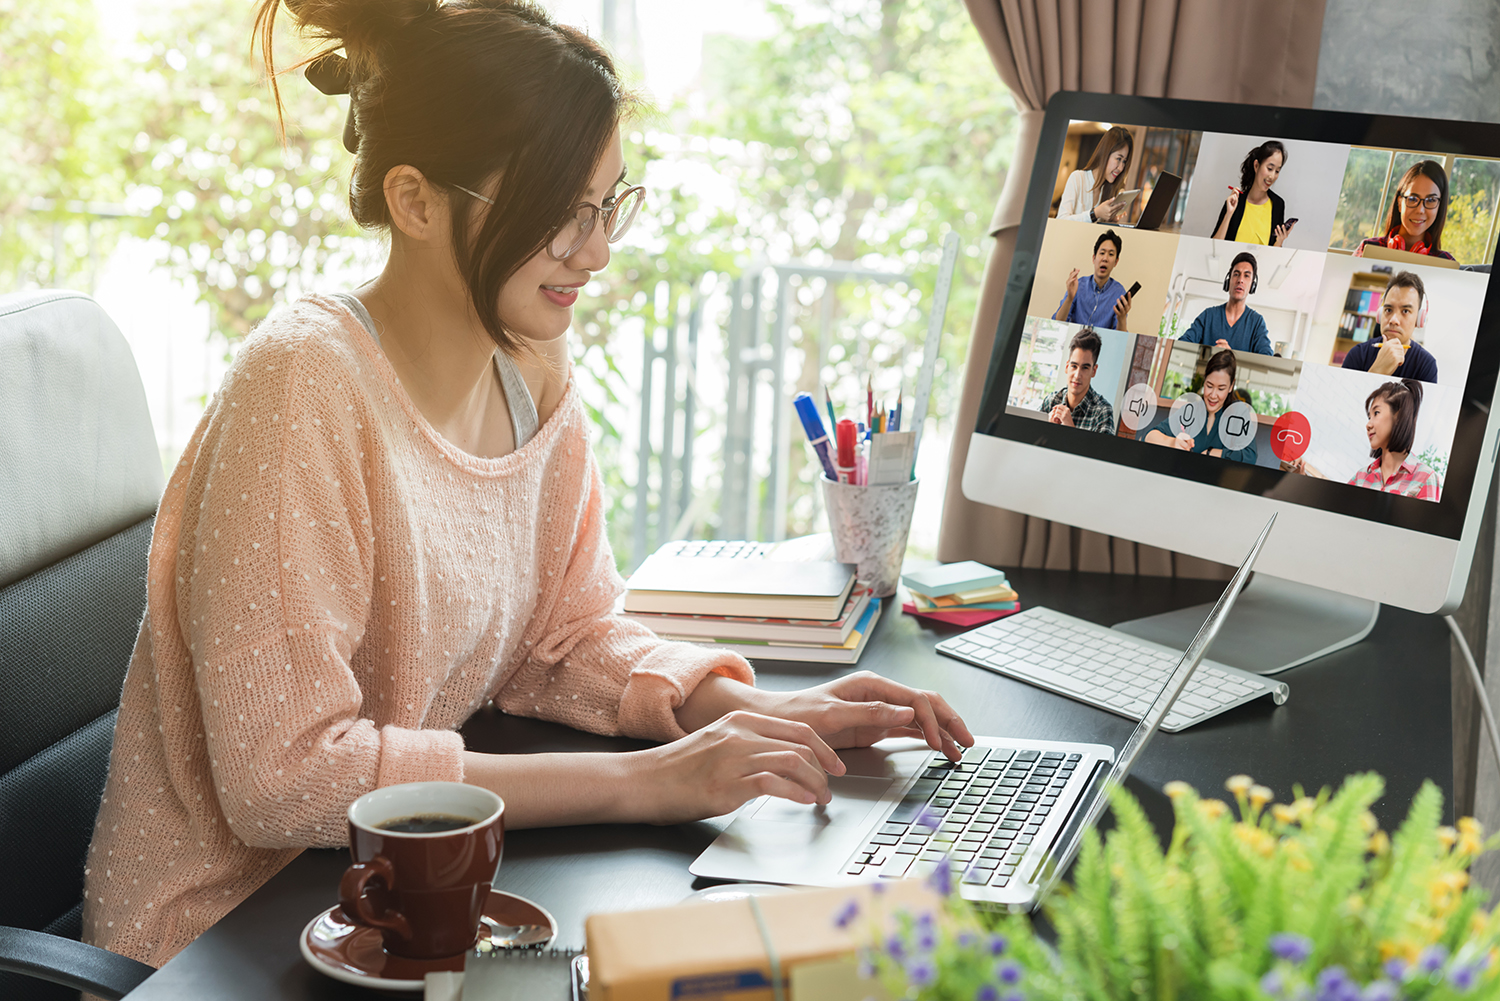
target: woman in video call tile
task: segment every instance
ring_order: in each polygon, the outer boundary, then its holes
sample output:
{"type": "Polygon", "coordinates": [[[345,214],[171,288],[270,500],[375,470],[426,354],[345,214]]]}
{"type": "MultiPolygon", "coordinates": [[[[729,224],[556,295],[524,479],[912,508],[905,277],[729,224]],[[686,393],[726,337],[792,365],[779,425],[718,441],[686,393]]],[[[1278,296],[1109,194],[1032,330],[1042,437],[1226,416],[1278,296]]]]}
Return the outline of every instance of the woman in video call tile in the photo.
{"type": "Polygon", "coordinates": [[[1284,144],[1274,140],[1269,140],[1249,151],[1242,162],[1239,186],[1229,185],[1229,193],[1216,221],[1212,237],[1244,243],[1281,246],[1297,220],[1286,221],[1284,200],[1271,189],[1285,164],[1287,156],[1284,144]]]}
{"type": "Polygon", "coordinates": [[[1196,317],[1186,332],[1177,338],[1178,342],[1204,344],[1242,352],[1269,355],[1273,354],[1267,326],[1261,314],[1247,305],[1248,296],[1257,283],[1258,262],[1252,254],[1243,251],[1233,259],[1224,284],[1230,298],[1225,304],[1206,308],[1196,317]]]}
{"type": "Polygon", "coordinates": [[[1346,355],[1342,363],[1342,368],[1358,370],[1433,383],[1437,383],[1438,367],[1435,357],[1420,344],[1412,340],[1425,297],[1425,287],[1420,277],[1410,271],[1400,271],[1390,278],[1382,297],[1379,333],[1362,343],[1355,345],[1346,355]]]}
{"type": "Polygon", "coordinates": [[[1354,252],[1354,257],[1362,257],[1366,246],[1376,246],[1418,254],[1456,260],[1452,254],[1441,249],[1441,240],[1448,204],[1448,186],[1446,174],[1441,164],[1431,160],[1423,160],[1411,166],[1403,175],[1397,187],[1383,236],[1366,238],[1354,252]]]}
{"type": "Polygon", "coordinates": [[[1040,408],[1047,415],[1050,422],[1089,431],[1114,433],[1115,425],[1111,404],[1091,386],[1092,379],[1097,372],[1097,364],[1102,345],[1101,337],[1093,329],[1085,329],[1075,334],[1070,344],[1068,358],[1065,366],[1066,384],[1044,399],[1040,408]]]}
{"type": "Polygon", "coordinates": [[[1067,179],[1055,218],[1076,221],[1103,223],[1118,221],[1129,203],[1116,198],[1121,189],[1133,155],[1133,138],[1129,130],[1116,126],[1109,129],[1101,138],[1085,168],[1073,171],[1067,179]]]}
{"type": "MultiPolygon", "coordinates": [[[[1373,462],[1350,477],[1348,484],[1436,502],[1440,500],[1441,482],[1435,470],[1409,455],[1415,440],[1417,421],[1423,394],[1421,383],[1410,378],[1381,384],[1366,399],[1366,434],[1373,462]]],[[[1327,480],[1327,475],[1300,458],[1287,466],[1291,471],[1327,480]]]]}
{"type": "Polygon", "coordinates": [[[1225,405],[1235,401],[1234,386],[1237,375],[1237,363],[1232,350],[1222,350],[1210,357],[1206,365],[1200,394],[1209,411],[1204,425],[1195,436],[1173,433],[1167,418],[1146,433],[1145,440],[1150,443],[1252,464],[1258,460],[1253,437],[1245,448],[1237,450],[1225,449],[1218,433],[1218,418],[1225,405]]]}
{"type": "Polygon", "coordinates": [[[1092,276],[1087,280],[1080,280],[1080,271],[1076,268],[1071,270],[1067,279],[1065,293],[1054,315],[1055,320],[1093,327],[1125,331],[1131,300],[1123,285],[1111,277],[1122,252],[1122,238],[1112,230],[1107,230],[1096,239],[1092,262],[1092,276]]]}

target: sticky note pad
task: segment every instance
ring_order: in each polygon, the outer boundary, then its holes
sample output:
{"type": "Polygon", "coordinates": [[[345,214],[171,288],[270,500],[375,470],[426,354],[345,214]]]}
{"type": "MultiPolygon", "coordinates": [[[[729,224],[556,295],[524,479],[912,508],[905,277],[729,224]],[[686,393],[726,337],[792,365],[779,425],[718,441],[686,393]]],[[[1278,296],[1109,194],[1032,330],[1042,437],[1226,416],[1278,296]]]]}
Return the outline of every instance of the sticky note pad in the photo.
{"type": "Polygon", "coordinates": [[[1007,578],[1003,572],[973,561],[964,561],[931,568],[902,575],[901,580],[910,589],[930,597],[940,597],[956,593],[1007,584],[1007,578]]]}

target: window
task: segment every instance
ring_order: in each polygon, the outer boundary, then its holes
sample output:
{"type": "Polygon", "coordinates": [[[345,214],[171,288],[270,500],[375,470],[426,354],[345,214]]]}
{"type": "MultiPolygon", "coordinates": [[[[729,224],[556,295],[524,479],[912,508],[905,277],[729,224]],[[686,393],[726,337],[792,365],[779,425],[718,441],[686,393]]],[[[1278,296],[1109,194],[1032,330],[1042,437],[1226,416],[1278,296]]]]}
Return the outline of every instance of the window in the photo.
{"type": "Polygon", "coordinates": [[[1449,179],[1449,206],[1441,246],[1463,264],[1492,264],[1496,233],[1497,202],[1500,198],[1500,160],[1461,157],[1445,154],[1352,147],[1347,163],[1330,243],[1330,249],[1352,251],[1367,237],[1383,235],[1400,178],[1410,166],[1427,158],[1441,163],[1449,179]]]}

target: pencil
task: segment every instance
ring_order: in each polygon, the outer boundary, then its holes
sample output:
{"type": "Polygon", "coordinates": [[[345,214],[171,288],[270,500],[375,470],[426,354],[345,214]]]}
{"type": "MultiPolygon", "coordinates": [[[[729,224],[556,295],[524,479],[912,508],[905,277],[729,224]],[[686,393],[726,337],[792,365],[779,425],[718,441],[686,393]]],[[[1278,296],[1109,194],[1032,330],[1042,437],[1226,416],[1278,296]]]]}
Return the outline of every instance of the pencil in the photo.
{"type": "Polygon", "coordinates": [[[837,427],[837,420],[835,412],[828,389],[825,384],[822,385],[825,397],[825,404],[830,422],[830,426],[837,427]]]}

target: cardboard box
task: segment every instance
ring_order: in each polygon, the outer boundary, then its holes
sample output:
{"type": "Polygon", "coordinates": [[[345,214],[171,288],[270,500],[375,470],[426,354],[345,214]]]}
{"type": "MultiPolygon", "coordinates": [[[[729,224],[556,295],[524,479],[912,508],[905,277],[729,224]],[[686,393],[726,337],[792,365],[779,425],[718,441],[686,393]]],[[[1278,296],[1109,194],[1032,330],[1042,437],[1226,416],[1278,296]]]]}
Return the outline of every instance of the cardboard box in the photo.
{"type": "MultiPolygon", "coordinates": [[[[591,1001],[773,1001],[770,958],[749,899],[680,904],[667,908],[590,916],[586,923],[591,1001]]],[[[870,886],[805,890],[756,898],[778,958],[788,1001],[832,1001],[884,996],[875,981],[858,978],[854,956],[859,945],[868,943],[877,924],[883,934],[895,929],[897,913],[903,910],[913,915],[941,909],[942,900],[923,880],[885,882],[877,895],[870,886]],[[858,903],[857,916],[841,929],[835,918],[852,900],[858,903]]]]}

